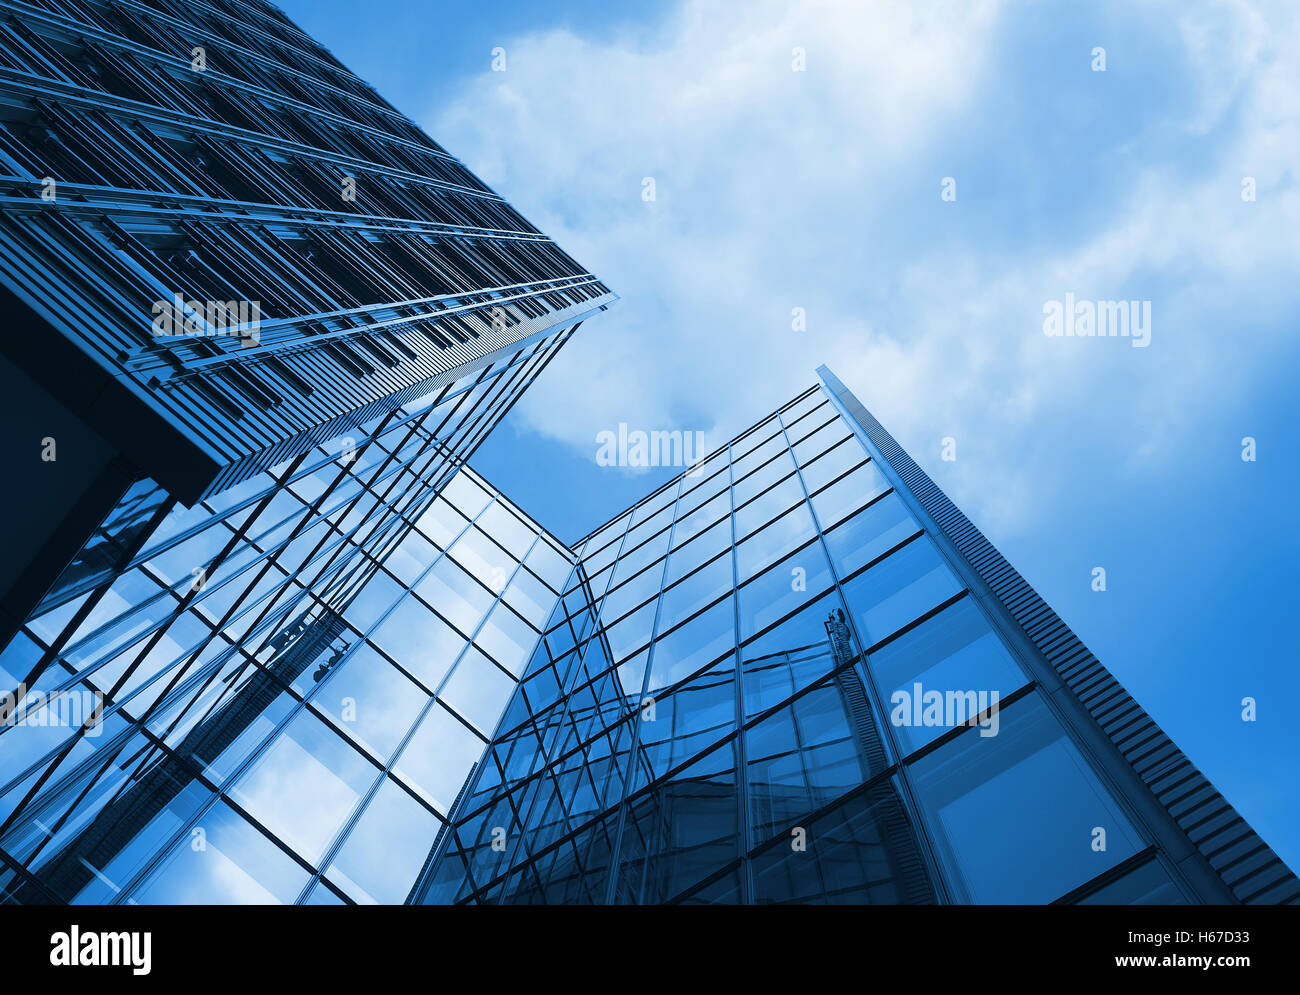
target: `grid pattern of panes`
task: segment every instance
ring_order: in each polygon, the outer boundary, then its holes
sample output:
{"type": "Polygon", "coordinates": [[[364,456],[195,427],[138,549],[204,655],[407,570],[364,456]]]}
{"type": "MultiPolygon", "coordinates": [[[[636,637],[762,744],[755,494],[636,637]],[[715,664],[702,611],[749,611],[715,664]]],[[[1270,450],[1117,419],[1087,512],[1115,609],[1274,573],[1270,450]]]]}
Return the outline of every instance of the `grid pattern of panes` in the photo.
{"type": "Polygon", "coordinates": [[[459,464],[570,333],[565,332],[445,390],[367,424],[350,451],[340,438],[187,509],[169,502],[147,481],[135,488],[0,657],[0,681],[23,692],[0,727],[0,894],[9,902],[403,902],[469,769],[477,762],[571,570],[574,556],[459,464]]]}
{"type": "Polygon", "coordinates": [[[587,538],[572,575],[482,764],[467,787],[417,892],[424,902],[865,902],[1051,902],[1107,886],[1168,902],[1183,898],[1159,854],[1106,784],[898,494],[865,441],[820,386],[799,398],[587,538]],[[949,709],[926,715],[899,702],[928,692],[1001,704],[982,727],[949,709]]]}
{"type": "MultiPolygon", "coordinates": [[[[571,325],[614,299],[608,288],[270,4],[255,0],[51,0],[0,6],[0,281],[86,356],[90,380],[107,370],[136,388],[127,398],[184,434],[199,482],[164,479],[177,462],[176,440],[156,468],[136,426],[109,440],[188,502],[307,449],[313,428],[339,431],[457,376],[459,367],[562,325],[571,325]],[[156,334],[154,305],[176,295],[189,302],[259,302],[262,318],[255,348],[230,335],[156,334]]],[[[74,394],[65,402],[77,409],[89,399],[74,394]]]]}

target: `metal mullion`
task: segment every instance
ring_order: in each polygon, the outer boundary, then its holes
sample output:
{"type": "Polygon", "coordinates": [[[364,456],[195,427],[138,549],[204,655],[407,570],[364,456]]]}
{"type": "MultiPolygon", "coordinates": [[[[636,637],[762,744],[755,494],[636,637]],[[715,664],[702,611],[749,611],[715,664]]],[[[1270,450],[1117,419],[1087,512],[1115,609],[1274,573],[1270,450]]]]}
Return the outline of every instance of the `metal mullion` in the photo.
{"type": "MultiPolygon", "coordinates": [[[[81,726],[69,739],[58,755],[50,762],[45,771],[0,825],[0,837],[12,827],[15,820],[32,799],[49,780],[53,773],[86,733],[89,725],[84,721],[81,726]]],[[[114,685],[103,695],[110,700],[121,689],[166,630],[166,625],[157,630],[146,645],[137,653],[135,661],[127,667],[114,685]]],[[[213,560],[212,565],[221,563],[243,538],[248,523],[246,521],[231,537],[213,560]]],[[[197,592],[193,588],[171,613],[171,622],[185,611],[197,592]]],[[[264,504],[269,504],[270,494],[264,504]]],[[[293,471],[291,467],[286,476],[293,471]]]]}

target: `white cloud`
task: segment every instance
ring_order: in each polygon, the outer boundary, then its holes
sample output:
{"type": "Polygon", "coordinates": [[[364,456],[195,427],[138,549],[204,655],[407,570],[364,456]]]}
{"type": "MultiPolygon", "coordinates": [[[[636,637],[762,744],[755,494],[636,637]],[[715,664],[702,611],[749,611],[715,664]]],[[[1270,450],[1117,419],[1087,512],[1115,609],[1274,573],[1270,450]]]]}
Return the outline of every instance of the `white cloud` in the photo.
{"type": "MultiPolygon", "coordinates": [[[[596,432],[618,425],[703,431],[725,438],[812,382],[818,362],[829,364],[973,517],[996,537],[1032,527],[1033,505],[1074,486],[1070,460],[1043,438],[1045,428],[1064,427],[1106,440],[1120,466],[1148,468],[1188,444],[1187,398],[1213,403],[1239,396],[1282,344],[1268,331],[1294,301],[1294,288],[1278,289],[1279,275],[1296,271],[1300,200],[1292,174],[1300,95],[1294,51],[1276,46],[1294,16],[1244,4],[1168,5],[1147,19],[1172,23],[1181,58],[1178,77],[1196,81],[1157,119],[1143,119],[1115,152],[1114,191],[1098,218],[1071,218],[1088,169],[1059,180],[1060,234],[1045,241],[1014,238],[1021,225],[1036,230],[1012,184],[987,201],[965,177],[980,165],[998,175],[1049,154],[1055,136],[1002,130],[1014,106],[1043,103],[1060,80],[1023,78],[1001,50],[1020,11],[996,4],[725,4],[688,1],[652,42],[627,36],[596,42],[561,30],[509,41],[509,71],[477,77],[428,128],[625,300],[589,324],[519,405],[533,426],[594,456],[596,432]],[[1139,351],[1120,341],[1061,341],[1041,335],[1042,304],[1069,291],[1092,298],[1153,298],[1153,347],[1139,351]],[[962,167],[958,204],[939,205],[939,181],[962,167]],[[939,463],[939,439],[959,439],[958,462],[939,463]],[[1257,177],[1259,202],[1240,201],[1242,175],[1257,177]],[[1165,150],[1169,129],[1206,144],[1165,150]],[[792,332],[790,311],[806,308],[808,331],[792,332]],[[807,72],[791,71],[793,48],[806,51],[807,72]],[[657,201],[640,199],[645,176],[655,177],[657,201]],[[990,473],[1005,483],[991,495],[990,473]]],[[[1123,67],[1112,60],[1110,85],[1123,84],[1123,67]]]]}

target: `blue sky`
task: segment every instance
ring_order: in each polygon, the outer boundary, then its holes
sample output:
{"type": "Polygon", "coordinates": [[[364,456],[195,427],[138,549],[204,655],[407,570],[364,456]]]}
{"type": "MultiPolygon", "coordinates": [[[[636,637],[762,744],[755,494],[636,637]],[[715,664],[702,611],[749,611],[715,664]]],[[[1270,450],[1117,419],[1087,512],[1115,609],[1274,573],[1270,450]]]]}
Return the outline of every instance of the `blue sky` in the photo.
{"type": "Polygon", "coordinates": [[[363,15],[339,0],[281,0],[284,10],[619,293],[623,302],[585,327],[474,461],[477,469],[562,539],[578,538],[669,475],[596,466],[596,433],[618,427],[702,431],[716,445],[815,381],[814,367],[827,362],[1294,868],[1300,867],[1300,678],[1295,637],[1297,539],[1290,499],[1300,487],[1295,457],[1300,255],[1300,31],[1293,5],[1239,2],[909,4],[493,2],[452,5],[370,0],[363,15]],[[1077,299],[1151,301],[1151,345],[1135,349],[1128,338],[1056,338],[1043,335],[1043,306],[1070,293],[1077,299]],[[1245,696],[1258,700],[1258,721],[1240,719],[1245,696]],[[492,48],[506,49],[506,72],[491,72],[492,48]],[[1093,567],[1106,568],[1107,591],[1090,589],[1093,567]],[[1245,436],[1256,438],[1257,461],[1240,459],[1245,436]],[[806,310],[807,330],[791,330],[794,307],[806,310]],[[955,179],[956,200],[940,199],[944,177],[955,179]],[[941,459],[942,439],[955,439],[956,460],[941,459]],[[655,178],[656,200],[642,200],[643,178],[655,178]],[[804,49],[806,71],[792,71],[793,49],[804,49]],[[1093,71],[1095,47],[1105,48],[1106,71],[1093,71]]]}

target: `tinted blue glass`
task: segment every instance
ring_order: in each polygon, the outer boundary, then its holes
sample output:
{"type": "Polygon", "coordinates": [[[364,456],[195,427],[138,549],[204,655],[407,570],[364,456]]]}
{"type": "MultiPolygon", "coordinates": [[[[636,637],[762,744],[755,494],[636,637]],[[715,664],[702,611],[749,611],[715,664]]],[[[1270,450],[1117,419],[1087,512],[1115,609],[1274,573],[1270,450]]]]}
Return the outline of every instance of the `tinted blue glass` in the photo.
{"type": "Polygon", "coordinates": [[[789,452],[783,448],[774,458],[750,472],[742,479],[738,478],[733,487],[733,499],[736,506],[740,506],[761,493],[795,469],[794,461],[789,452]]]}
{"type": "Polygon", "coordinates": [[[733,581],[731,555],[725,553],[664,592],[660,610],[658,629],[662,632],[667,631],[690,615],[724,594],[732,588],[733,581]]]}
{"type": "Polygon", "coordinates": [[[907,511],[897,494],[888,494],[826,533],[826,543],[833,562],[840,577],[845,577],[906,539],[920,531],[920,527],[907,511]]]}
{"type": "Polygon", "coordinates": [[[889,488],[889,484],[874,462],[869,462],[812,496],[811,501],[818,520],[823,530],[828,530],[837,523],[889,488]]]}
{"type": "Polygon", "coordinates": [[[836,445],[829,451],[819,456],[801,470],[805,485],[810,493],[816,492],[830,482],[866,460],[866,452],[855,438],[849,437],[836,445]]]}
{"type": "Polygon", "coordinates": [[[202,816],[203,848],[194,847],[189,833],[182,837],[160,865],[131,896],[140,904],[273,904],[294,902],[309,879],[308,872],[222,802],[202,816]]]}
{"type": "Polygon", "coordinates": [[[797,475],[792,474],[762,495],[736,511],[735,517],[736,538],[743,538],[769,522],[786,510],[804,499],[804,492],[797,475]]]}
{"type": "Polygon", "coordinates": [[[442,812],[446,812],[473,766],[483,753],[484,744],[468,727],[450,714],[446,709],[435,703],[400,756],[395,770],[442,812]]]}
{"type": "Polygon", "coordinates": [[[464,638],[421,601],[408,595],[374,632],[372,638],[376,644],[401,665],[431,688],[435,688],[450,670],[466,642],[464,638]]]}
{"type": "Polygon", "coordinates": [[[766,904],[933,904],[935,897],[924,868],[920,848],[892,780],[856,794],[829,811],[798,827],[805,832],[804,848],[797,848],[793,832],[752,857],[755,902],[766,904]]]}
{"type": "Polygon", "coordinates": [[[794,454],[801,465],[809,464],[850,435],[850,429],[841,419],[835,418],[825,425],[793,444],[794,454]]]}
{"type": "Polygon", "coordinates": [[[966,597],[869,656],[868,664],[883,700],[898,708],[905,721],[894,722],[903,753],[912,752],[951,728],[951,722],[962,723],[986,707],[994,691],[1001,699],[1026,683],[1026,676],[988,624],[971,597],[966,597]],[[913,703],[936,691],[947,699],[956,694],[950,715],[946,709],[943,723],[917,723],[913,720],[917,710],[913,703]]]}
{"type": "Polygon", "coordinates": [[[378,771],[360,753],[309,712],[300,712],[232,787],[231,797],[309,862],[315,862],[367,790],[374,784],[378,771]]]}
{"type": "Polygon", "coordinates": [[[825,626],[827,614],[842,606],[838,597],[832,592],[763,635],[746,644],[741,651],[744,679],[745,713],[747,718],[776,705],[831,671],[836,666],[825,626]]]}
{"type": "Polygon", "coordinates": [[[813,542],[776,564],[757,578],[740,588],[740,619],[742,640],[747,639],[782,616],[799,608],[826,591],[833,583],[829,565],[819,542],[813,542]]]}
{"type": "Polygon", "coordinates": [[[672,548],[676,549],[719,520],[730,508],[729,495],[725,491],[706,501],[698,507],[686,513],[676,524],[672,540],[672,548]]]}
{"type": "Polygon", "coordinates": [[[788,423],[787,433],[792,445],[798,445],[801,441],[826,425],[836,421],[838,416],[833,407],[827,402],[804,417],[788,423]]]}
{"type": "Polygon", "coordinates": [[[646,644],[651,638],[658,601],[651,601],[645,605],[604,629],[605,636],[616,661],[620,661],[646,644]]]}
{"type": "Polygon", "coordinates": [[[636,548],[632,547],[633,537],[629,536],[624,551],[620,555],[613,573],[613,585],[617,585],[639,572],[655,560],[663,556],[668,547],[670,529],[665,529],[655,535],[644,534],[639,538],[644,540],[636,548]]]}
{"type": "Polygon", "coordinates": [[[328,869],[327,877],[356,901],[364,903],[399,904],[404,901],[428,854],[439,825],[435,816],[389,778],[385,778],[328,869]]]}
{"type": "Polygon", "coordinates": [[[628,802],[624,832],[623,863],[620,870],[619,900],[641,904],[664,902],[699,883],[734,860],[738,854],[739,807],[737,802],[735,744],[733,740],[657,786],[652,787],[628,802]]]}
{"type": "Polygon", "coordinates": [[[834,683],[811,690],[744,732],[754,838],[759,842],[785,830],[808,814],[862,783],[872,772],[857,747],[840,690],[834,683]]]}
{"type": "Polygon", "coordinates": [[[658,639],[654,645],[647,693],[652,694],[681,680],[735,646],[735,634],[733,597],[727,598],[672,632],[658,639]]]}
{"type": "Polygon", "coordinates": [[[813,536],[816,532],[807,504],[800,504],[738,545],[737,550],[737,568],[739,582],[744,582],[813,536]]]}
{"type": "Polygon", "coordinates": [[[1153,859],[1115,881],[1079,900],[1078,904],[1089,905],[1174,905],[1187,904],[1187,900],[1158,859],[1153,859]]]}
{"type": "Polygon", "coordinates": [[[462,717],[469,719],[483,734],[490,735],[495,728],[514,687],[514,681],[475,647],[471,646],[464,654],[438,695],[462,717]]]}
{"type": "Polygon", "coordinates": [[[438,612],[464,633],[471,634],[494,600],[492,594],[452,560],[444,556],[415,588],[425,601],[438,607],[438,612]]]}
{"type": "Polygon", "coordinates": [[[789,428],[818,408],[829,403],[820,388],[812,391],[806,396],[784,408],[780,413],[781,422],[789,428]]]}
{"type": "Polygon", "coordinates": [[[640,708],[637,790],[729,735],[735,727],[734,675],[732,658],[727,658],[668,694],[643,703],[640,708]]]}
{"type": "Polygon", "coordinates": [[[844,594],[859,635],[868,648],[960,590],[958,582],[941,558],[928,537],[921,536],[843,586],[844,594]]]}
{"type": "Polygon", "coordinates": [[[312,698],[313,704],[349,733],[357,741],[370,749],[382,760],[391,754],[422,712],[428,696],[386,661],[367,644],[363,644],[319,684],[312,698]]]}
{"type": "Polygon", "coordinates": [[[731,522],[725,518],[689,542],[671,552],[663,581],[664,586],[671,585],[730,546],[731,542],[731,522]]]}
{"type": "MultiPolygon", "coordinates": [[[[787,451],[783,435],[777,430],[778,426],[773,423],[761,432],[772,433],[762,442],[754,446],[752,450],[742,455],[733,447],[732,479],[737,482],[779,454],[787,451]]],[[[755,433],[754,438],[758,437],[759,433],[755,433]]],[[[788,468],[793,469],[792,463],[788,468]]]]}
{"type": "Polygon", "coordinates": [[[490,655],[493,660],[514,676],[520,676],[538,638],[538,633],[506,605],[500,602],[493,610],[475,637],[475,644],[490,655]]]}
{"type": "Polygon", "coordinates": [[[980,903],[1044,903],[1052,901],[1132,855],[1142,846],[1137,833],[1036,693],[1001,711],[995,736],[985,729],[973,729],[909,766],[915,794],[927,820],[937,854],[958,900],[980,903]],[[1105,850],[1097,850],[1098,830],[1104,831],[1105,850]]]}

